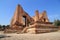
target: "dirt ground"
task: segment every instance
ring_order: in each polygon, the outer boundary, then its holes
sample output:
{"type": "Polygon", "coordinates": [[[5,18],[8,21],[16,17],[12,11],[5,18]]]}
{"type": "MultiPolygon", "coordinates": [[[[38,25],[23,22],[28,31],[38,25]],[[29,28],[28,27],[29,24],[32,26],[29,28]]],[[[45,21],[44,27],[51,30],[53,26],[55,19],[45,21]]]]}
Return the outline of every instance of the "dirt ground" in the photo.
{"type": "Polygon", "coordinates": [[[60,32],[54,32],[48,33],[36,34],[18,34],[14,33],[10,34],[5,34],[2,32],[0,32],[0,40],[60,40],[60,32]]]}

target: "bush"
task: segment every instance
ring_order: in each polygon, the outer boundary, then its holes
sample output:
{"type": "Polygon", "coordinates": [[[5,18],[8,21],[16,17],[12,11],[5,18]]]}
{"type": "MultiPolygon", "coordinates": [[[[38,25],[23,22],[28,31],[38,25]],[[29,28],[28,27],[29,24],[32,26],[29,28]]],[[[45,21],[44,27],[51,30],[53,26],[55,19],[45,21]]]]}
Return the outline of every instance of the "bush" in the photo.
{"type": "Polygon", "coordinates": [[[54,20],[54,25],[56,26],[60,26],[60,20],[54,20]]]}

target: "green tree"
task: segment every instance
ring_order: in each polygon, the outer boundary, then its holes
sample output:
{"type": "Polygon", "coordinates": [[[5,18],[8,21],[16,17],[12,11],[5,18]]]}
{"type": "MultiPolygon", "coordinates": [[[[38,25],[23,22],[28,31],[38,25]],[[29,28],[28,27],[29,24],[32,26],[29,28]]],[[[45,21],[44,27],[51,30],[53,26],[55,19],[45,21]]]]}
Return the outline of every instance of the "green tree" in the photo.
{"type": "Polygon", "coordinates": [[[4,24],[2,27],[2,30],[5,30],[6,26],[4,24]]]}
{"type": "Polygon", "coordinates": [[[1,29],[1,24],[0,27],[1,29]]]}
{"type": "Polygon", "coordinates": [[[2,27],[0,24],[0,32],[2,28],[2,27]]]}
{"type": "Polygon", "coordinates": [[[60,26],[60,20],[56,19],[58,20],[54,20],[54,25],[56,26],[60,26]]]}
{"type": "Polygon", "coordinates": [[[11,25],[7,25],[6,28],[8,29],[10,26],[11,25]]]}

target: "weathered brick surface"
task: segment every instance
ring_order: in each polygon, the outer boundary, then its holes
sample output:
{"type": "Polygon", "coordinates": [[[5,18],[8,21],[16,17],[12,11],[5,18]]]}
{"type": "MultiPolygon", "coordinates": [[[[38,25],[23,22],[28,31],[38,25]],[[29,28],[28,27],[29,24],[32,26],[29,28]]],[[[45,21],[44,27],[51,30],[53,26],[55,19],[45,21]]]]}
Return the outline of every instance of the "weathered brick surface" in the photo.
{"type": "MultiPolygon", "coordinates": [[[[52,25],[51,22],[50,23],[46,13],[46,11],[43,11],[42,13],[39,14],[39,11],[38,10],[35,11],[35,16],[31,17],[28,14],[27,12],[25,12],[21,6],[21,5],[18,4],[17,8],[16,9],[14,13],[14,16],[12,18],[10,26],[12,29],[19,30],[22,32],[23,31],[23,32],[31,32],[32,33],[38,32],[38,28],[42,29],[41,28],[44,28],[44,29],[46,28],[49,29],[51,27],[52,31],[54,29],[55,26],[52,25]],[[43,24],[43,25],[40,25],[40,24],[43,24]],[[26,27],[28,27],[27,30],[26,27]],[[31,27],[30,29],[29,27],[31,27]],[[37,24],[35,25],[35,24],[37,24]],[[37,28],[37,27],[39,27],[37,28]],[[39,22],[39,23],[38,23],[39,22]],[[38,25],[39,24],[39,25],[38,25]],[[36,26],[37,25],[37,26],[36,26]],[[49,28],[48,27],[49,27],[49,28]]],[[[50,32],[48,30],[47,31],[45,29],[44,32],[50,32]]],[[[40,32],[43,32],[43,30],[42,31],[40,30],[40,32]]]]}

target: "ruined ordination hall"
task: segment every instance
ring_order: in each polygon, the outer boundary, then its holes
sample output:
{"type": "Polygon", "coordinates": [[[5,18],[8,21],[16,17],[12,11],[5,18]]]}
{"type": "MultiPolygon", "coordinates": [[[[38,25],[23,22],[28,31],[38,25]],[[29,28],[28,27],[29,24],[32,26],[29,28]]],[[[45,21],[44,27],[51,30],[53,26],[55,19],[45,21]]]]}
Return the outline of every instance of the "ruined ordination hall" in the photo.
{"type": "Polygon", "coordinates": [[[13,15],[10,26],[13,30],[19,30],[19,32],[24,33],[42,33],[47,32],[56,31],[58,29],[50,22],[49,21],[49,20],[47,16],[46,11],[44,11],[41,13],[40,14],[38,10],[35,11],[35,16],[31,17],[29,16],[27,12],[25,12],[21,6],[21,5],[18,4],[18,5],[14,13],[14,17],[13,15]]]}

